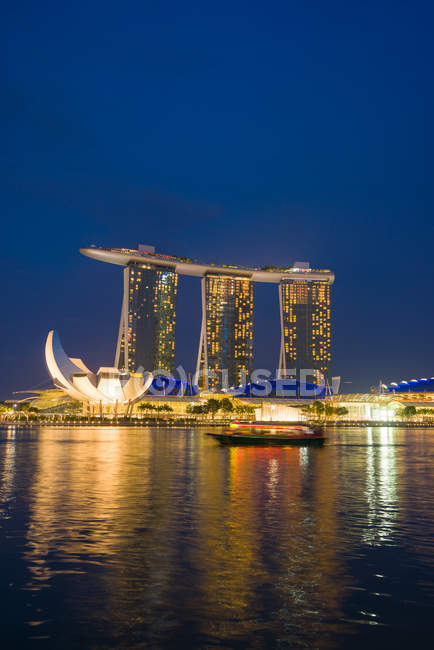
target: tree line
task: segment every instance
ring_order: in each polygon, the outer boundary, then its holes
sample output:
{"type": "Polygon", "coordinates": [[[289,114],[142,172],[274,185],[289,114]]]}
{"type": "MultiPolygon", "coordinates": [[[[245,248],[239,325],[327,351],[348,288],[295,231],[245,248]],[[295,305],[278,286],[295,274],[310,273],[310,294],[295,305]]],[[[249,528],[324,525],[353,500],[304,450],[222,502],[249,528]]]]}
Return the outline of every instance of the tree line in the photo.
{"type": "Polygon", "coordinates": [[[307,414],[313,415],[317,419],[335,417],[340,417],[344,416],[348,414],[348,409],[345,407],[335,407],[328,403],[324,403],[316,399],[312,404],[302,407],[302,411],[307,414]]]}
{"type": "MultiPolygon", "coordinates": [[[[48,418],[52,419],[56,417],[69,420],[87,420],[94,416],[85,416],[80,414],[54,413],[44,412],[33,406],[28,402],[23,402],[15,405],[0,404],[0,420],[13,417],[13,419],[36,420],[41,418],[48,418]]],[[[220,400],[214,398],[210,398],[201,404],[188,404],[186,410],[187,414],[198,415],[211,415],[213,418],[219,411],[224,414],[251,415],[255,413],[255,407],[250,406],[235,402],[226,397],[220,400]]],[[[136,407],[137,411],[142,414],[161,413],[173,413],[174,409],[168,404],[160,404],[149,402],[141,402],[136,407]]],[[[122,419],[122,414],[118,416],[122,419]]]]}
{"type": "Polygon", "coordinates": [[[405,419],[409,419],[417,415],[426,415],[434,417],[434,408],[425,408],[427,407],[417,408],[412,405],[408,405],[397,411],[397,416],[405,419]]]}
{"type": "Polygon", "coordinates": [[[202,404],[192,404],[187,406],[187,413],[194,414],[211,414],[213,418],[217,412],[220,411],[226,414],[234,413],[250,415],[255,413],[255,407],[238,403],[234,403],[229,397],[225,397],[220,400],[211,397],[202,404]]]}

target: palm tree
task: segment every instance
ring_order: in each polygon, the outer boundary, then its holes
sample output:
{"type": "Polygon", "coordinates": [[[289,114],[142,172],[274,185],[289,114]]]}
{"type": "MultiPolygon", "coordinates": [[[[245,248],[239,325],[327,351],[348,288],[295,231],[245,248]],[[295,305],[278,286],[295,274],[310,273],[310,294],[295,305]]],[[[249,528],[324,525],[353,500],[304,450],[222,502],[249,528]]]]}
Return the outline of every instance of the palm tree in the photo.
{"type": "Polygon", "coordinates": [[[207,411],[211,413],[213,420],[220,407],[220,401],[214,398],[209,398],[206,403],[207,411]]]}
{"type": "Polygon", "coordinates": [[[335,409],[336,415],[337,415],[341,417],[347,415],[348,413],[348,409],[345,407],[338,407],[335,409]]]}
{"type": "Polygon", "coordinates": [[[220,407],[223,412],[228,413],[233,412],[234,408],[233,402],[227,397],[224,397],[224,398],[220,400],[220,407]]]}
{"type": "Polygon", "coordinates": [[[330,404],[326,403],[327,404],[323,405],[323,409],[324,415],[326,419],[335,414],[336,409],[330,404]]]}
{"type": "Polygon", "coordinates": [[[324,404],[321,401],[317,400],[316,400],[312,403],[311,407],[312,413],[317,416],[318,420],[320,417],[324,412],[325,410],[324,404]]]}
{"type": "Polygon", "coordinates": [[[138,403],[137,410],[143,413],[150,411],[155,409],[155,406],[152,404],[148,402],[143,402],[139,404],[138,403]]]}
{"type": "Polygon", "coordinates": [[[3,404],[1,404],[0,407],[0,420],[2,420],[6,418],[6,417],[10,412],[10,408],[3,404]]]}
{"type": "Polygon", "coordinates": [[[415,407],[411,405],[406,405],[400,412],[401,417],[404,417],[405,419],[409,419],[415,416],[417,412],[416,407],[415,407]]]}

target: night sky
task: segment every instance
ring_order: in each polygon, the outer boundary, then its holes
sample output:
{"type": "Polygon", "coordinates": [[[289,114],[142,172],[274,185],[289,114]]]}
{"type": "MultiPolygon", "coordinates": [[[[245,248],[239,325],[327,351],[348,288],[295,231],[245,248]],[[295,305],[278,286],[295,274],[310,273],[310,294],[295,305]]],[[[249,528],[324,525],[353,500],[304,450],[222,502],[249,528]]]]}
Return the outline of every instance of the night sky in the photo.
{"type": "MultiPolygon", "coordinates": [[[[336,272],[332,298],[333,374],[341,374],[345,392],[368,390],[373,383],[434,376],[433,341],[433,110],[434,10],[431,2],[335,2],[125,2],[10,2],[1,29],[3,71],[1,171],[2,293],[0,399],[11,398],[12,391],[49,385],[42,350],[48,329],[57,329],[68,354],[81,357],[93,370],[113,362],[121,302],[121,268],[85,258],[77,250],[83,245],[134,247],[139,243],[155,245],[159,252],[230,264],[290,266],[296,260],[336,272]]],[[[255,366],[275,369],[279,350],[277,285],[256,284],[255,366]]],[[[200,326],[200,282],[195,278],[180,278],[176,362],[194,369],[200,326]]]]}

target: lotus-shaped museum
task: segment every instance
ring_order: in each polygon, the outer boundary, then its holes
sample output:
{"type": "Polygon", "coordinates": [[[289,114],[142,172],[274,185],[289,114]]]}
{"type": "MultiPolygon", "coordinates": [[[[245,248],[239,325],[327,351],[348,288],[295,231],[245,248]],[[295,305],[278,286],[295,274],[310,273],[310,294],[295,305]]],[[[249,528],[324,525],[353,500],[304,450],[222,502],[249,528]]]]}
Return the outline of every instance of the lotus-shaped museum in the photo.
{"type": "Polygon", "coordinates": [[[56,331],[51,330],[47,337],[45,348],[45,357],[48,370],[56,386],[66,392],[71,398],[83,402],[108,407],[113,406],[127,408],[142,398],[152,382],[153,374],[146,372],[141,373],[123,372],[115,367],[101,367],[96,374],[87,368],[81,359],[67,357],[56,331]]]}

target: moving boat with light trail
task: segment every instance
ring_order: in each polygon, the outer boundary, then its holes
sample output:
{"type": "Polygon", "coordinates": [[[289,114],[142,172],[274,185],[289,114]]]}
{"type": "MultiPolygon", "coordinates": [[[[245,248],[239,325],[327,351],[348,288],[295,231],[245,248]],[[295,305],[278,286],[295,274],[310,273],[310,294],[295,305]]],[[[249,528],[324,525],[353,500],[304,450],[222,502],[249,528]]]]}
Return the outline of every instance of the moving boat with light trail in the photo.
{"type": "Polygon", "coordinates": [[[279,445],[281,446],[299,444],[300,445],[318,445],[323,444],[325,437],[321,429],[313,429],[308,426],[283,422],[257,422],[235,421],[230,425],[230,429],[222,433],[218,433],[212,432],[207,434],[218,440],[221,444],[232,445],[279,445]]]}

